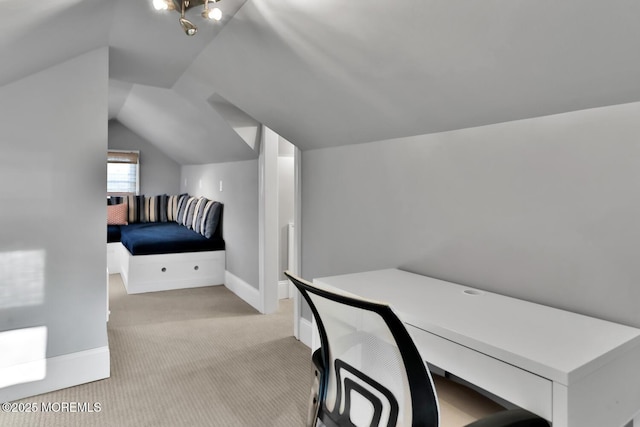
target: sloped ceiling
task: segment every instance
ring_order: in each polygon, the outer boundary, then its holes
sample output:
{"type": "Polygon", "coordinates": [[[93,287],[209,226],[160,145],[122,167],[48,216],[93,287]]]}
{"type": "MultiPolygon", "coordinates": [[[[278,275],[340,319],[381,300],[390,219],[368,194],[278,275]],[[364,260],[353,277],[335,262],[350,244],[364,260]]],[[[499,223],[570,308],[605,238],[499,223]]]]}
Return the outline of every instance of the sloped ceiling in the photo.
{"type": "Polygon", "coordinates": [[[244,160],[257,157],[258,151],[246,144],[243,140],[214,108],[199,97],[173,90],[175,83],[200,53],[220,32],[246,0],[226,0],[218,5],[224,12],[224,18],[220,23],[207,22],[199,16],[200,10],[190,10],[186,16],[199,26],[196,36],[188,37],[182,31],[178,22],[179,14],[172,12],[159,13],[153,10],[150,0],[119,0],[115,3],[113,20],[109,37],[110,74],[110,117],[117,120],[155,145],[180,164],[192,164],[244,160]]]}
{"type": "Polygon", "coordinates": [[[103,0],[53,0],[35,3],[21,0],[0,0],[0,86],[1,86],[72,58],[89,51],[106,45],[111,25],[113,10],[112,4],[103,0]]]}
{"type": "Polygon", "coordinates": [[[256,158],[258,149],[248,141],[257,135],[250,129],[262,122],[303,150],[450,130],[640,100],[640,2],[628,0],[426,0],[422,1],[338,0],[221,0],[218,4],[226,16],[221,23],[205,25],[195,10],[189,13],[200,29],[194,38],[183,35],[174,12],[161,14],[151,10],[151,0],[50,0],[35,6],[20,0],[0,0],[0,85],[101,46],[110,46],[110,116],[156,145],[181,164],[209,163],[256,158]]]}
{"type": "Polygon", "coordinates": [[[597,0],[453,0],[397,1],[363,0],[314,2],[298,0],[281,1],[255,0],[248,2],[180,79],[201,80],[234,104],[303,149],[355,143],[450,130],[640,100],[640,2],[624,0],[601,1],[597,0]]]}

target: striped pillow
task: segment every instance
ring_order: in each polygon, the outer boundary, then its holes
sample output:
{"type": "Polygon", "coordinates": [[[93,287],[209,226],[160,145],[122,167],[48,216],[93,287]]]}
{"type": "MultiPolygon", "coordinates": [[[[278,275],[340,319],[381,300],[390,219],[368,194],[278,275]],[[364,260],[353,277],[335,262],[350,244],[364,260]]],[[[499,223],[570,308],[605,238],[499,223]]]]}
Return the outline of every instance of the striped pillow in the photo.
{"type": "Polygon", "coordinates": [[[177,223],[179,209],[181,200],[185,200],[189,197],[187,193],[183,193],[178,195],[169,196],[167,202],[167,213],[168,221],[176,221],[177,223]]]}
{"type": "Polygon", "coordinates": [[[177,195],[173,195],[168,197],[167,204],[167,217],[168,221],[175,221],[177,216],[179,196],[177,195]]]}
{"type": "Polygon", "coordinates": [[[199,199],[195,197],[191,197],[187,202],[185,211],[183,219],[183,223],[187,228],[192,229],[193,223],[193,219],[195,211],[196,206],[199,200],[199,199]]]}
{"type": "Polygon", "coordinates": [[[215,234],[217,230],[219,225],[222,208],[222,204],[216,201],[209,201],[206,208],[203,216],[201,220],[200,230],[200,234],[204,235],[207,238],[211,238],[215,234]]]}
{"type": "Polygon", "coordinates": [[[158,206],[159,220],[161,222],[167,222],[168,220],[168,214],[167,205],[168,195],[165,194],[157,196],[158,200],[157,202],[158,206]]]}
{"type": "Polygon", "coordinates": [[[188,200],[191,198],[188,194],[184,194],[186,195],[180,195],[179,198],[177,205],[177,210],[175,213],[175,221],[180,224],[184,226],[184,215],[188,200]]]}
{"type": "Polygon", "coordinates": [[[148,197],[142,196],[143,200],[143,205],[141,213],[140,211],[139,220],[141,222],[149,222],[149,212],[150,198],[148,197]]]}
{"type": "Polygon", "coordinates": [[[197,202],[192,221],[191,229],[201,234],[201,224],[204,214],[206,206],[211,201],[204,197],[200,197],[197,202]]]}
{"type": "Polygon", "coordinates": [[[143,216],[144,211],[144,207],[145,201],[144,196],[129,195],[127,196],[128,214],[128,222],[131,223],[141,222],[141,216],[143,216]]]}
{"type": "Polygon", "coordinates": [[[108,196],[107,199],[107,205],[115,205],[122,204],[124,201],[125,203],[125,198],[121,196],[108,196]]]}
{"type": "Polygon", "coordinates": [[[147,222],[167,222],[167,195],[156,195],[158,196],[146,197],[145,200],[145,214],[147,222]]]}
{"type": "Polygon", "coordinates": [[[155,196],[146,196],[145,199],[145,216],[147,220],[147,222],[157,222],[156,217],[157,212],[156,205],[157,205],[155,196]]]}

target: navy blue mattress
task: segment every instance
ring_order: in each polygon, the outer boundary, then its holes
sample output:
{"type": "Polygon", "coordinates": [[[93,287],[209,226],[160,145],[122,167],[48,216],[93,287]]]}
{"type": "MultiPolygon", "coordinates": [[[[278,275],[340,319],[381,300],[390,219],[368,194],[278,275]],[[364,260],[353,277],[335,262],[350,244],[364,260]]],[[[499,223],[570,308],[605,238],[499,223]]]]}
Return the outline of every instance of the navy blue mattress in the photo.
{"type": "Polygon", "coordinates": [[[121,238],[121,232],[120,225],[107,225],[107,243],[120,242],[121,238]]]}
{"type": "Polygon", "coordinates": [[[202,235],[186,227],[175,222],[156,222],[152,223],[135,223],[120,227],[121,236],[120,241],[129,251],[133,255],[145,255],[222,250],[225,250],[225,241],[216,235],[209,239],[202,235]]]}

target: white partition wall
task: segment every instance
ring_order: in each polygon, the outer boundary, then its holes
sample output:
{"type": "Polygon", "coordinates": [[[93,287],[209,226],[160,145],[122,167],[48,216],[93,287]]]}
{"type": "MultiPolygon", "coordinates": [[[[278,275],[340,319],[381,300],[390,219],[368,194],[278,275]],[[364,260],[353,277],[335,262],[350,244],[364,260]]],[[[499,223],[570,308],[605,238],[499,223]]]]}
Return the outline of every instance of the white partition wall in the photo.
{"type": "Polygon", "coordinates": [[[108,49],[101,48],[0,87],[0,177],[4,183],[0,187],[0,224],[0,293],[0,377],[5,380],[0,386],[0,402],[8,401],[107,377],[110,369],[106,325],[106,216],[105,199],[106,185],[108,49]]]}
{"type": "Polygon", "coordinates": [[[261,313],[271,313],[277,310],[278,306],[279,259],[278,254],[278,148],[279,136],[273,131],[263,125],[259,162],[259,195],[260,199],[259,208],[259,286],[262,304],[261,313]]]}

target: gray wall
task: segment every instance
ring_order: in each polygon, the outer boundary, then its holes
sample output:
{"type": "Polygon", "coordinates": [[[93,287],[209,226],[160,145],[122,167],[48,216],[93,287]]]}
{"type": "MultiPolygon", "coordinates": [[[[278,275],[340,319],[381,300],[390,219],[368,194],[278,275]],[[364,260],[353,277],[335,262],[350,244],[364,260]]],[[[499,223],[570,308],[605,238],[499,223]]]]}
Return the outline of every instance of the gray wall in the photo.
{"type": "Polygon", "coordinates": [[[108,50],[101,48],[4,86],[0,88],[0,186],[0,313],[0,331],[42,326],[47,328],[46,356],[51,357],[107,346],[106,321],[106,282],[105,211],[107,130],[108,50]]]}
{"type": "Polygon", "coordinates": [[[257,289],[259,288],[258,259],[258,160],[253,160],[246,161],[200,165],[184,165],[181,170],[181,191],[197,196],[203,196],[224,203],[223,235],[226,245],[226,270],[257,289]],[[222,181],[224,190],[220,193],[220,181],[222,181]]]}
{"type": "Polygon", "coordinates": [[[114,119],[109,121],[108,132],[108,143],[109,149],[126,150],[136,150],[140,151],[140,194],[144,194],[149,196],[161,194],[177,194],[180,187],[180,180],[181,166],[151,143],[129,129],[118,121],[114,119]]]}
{"type": "Polygon", "coordinates": [[[302,160],[303,210],[302,265],[305,278],[392,267],[398,267],[414,272],[640,327],[640,263],[636,262],[640,251],[640,102],[462,130],[345,147],[305,151],[302,160]]]}

